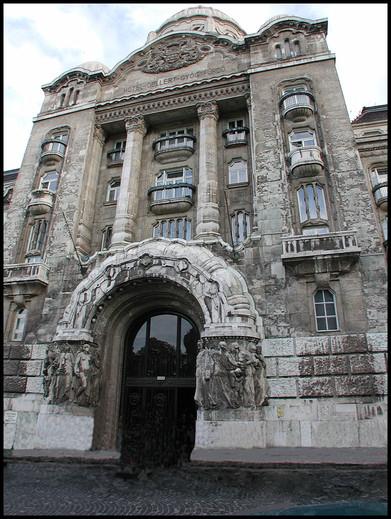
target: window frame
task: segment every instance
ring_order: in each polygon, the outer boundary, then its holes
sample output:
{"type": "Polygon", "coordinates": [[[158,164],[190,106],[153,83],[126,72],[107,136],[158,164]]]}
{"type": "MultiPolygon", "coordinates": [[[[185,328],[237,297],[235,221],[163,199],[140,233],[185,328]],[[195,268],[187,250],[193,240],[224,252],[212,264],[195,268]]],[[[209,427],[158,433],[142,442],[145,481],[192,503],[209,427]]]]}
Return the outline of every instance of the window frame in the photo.
{"type": "Polygon", "coordinates": [[[236,157],[238,158],[233,158],[228,164],[228,185],[229,187],[239,185],[248,184],[249,180],[247,160],[242,158],[243,157],[236,157]],[[244,169],[245,174],[245,178],[244,180],[240,180],[239,178],[242,173],[243,172],[239,172],[233,171],[232,173],[232,167],[236,164],[244,164],[245,170],[244,169]],[[237,178],[237,180],[235,180],[231,177],[235,174],[237,178]]]}
{"type": "Polygon", "coordinates": [[[288,134],[289,148],[290,152],[292,152],[298,149],[307,148],[318,147],[317,140],[316,132],[313,130],[309,128],[304,128],[302,129],[294,129],[288,134]],[[305,133],[312,134],[312,139],[308,138],[308,139],[299,139],[294,141],[292,138],[293,135],[298,134],[303,134],[305,133]],[[313,140],[313,144],[307,145],[304,143],[310,140],[313,140]],[[294,143],[295,142],[302,142],[303,144],[298,146],[292,143],[294,143]]]}
{"type": "Polygon", "coordinates": [[[23,342],[25,334],[28,315],[28,310],[24,307],[15,309],[14,314],[14,318],[11,332],[10,337],[11,342],[23,342]],[[18,323],[22,322],[22,328],[18,330],[18,323]],[[18,314],[22,313],[23,315],[22,319],[18,318],[18,314]]]}
{"type": "Polygon", "coordinates": [[[156,221],[152,228],[152,238],[181,239],[187,241],[192,240],[192,219],[185,217],[174,217],[172,218],[166,218],[156,221]],[[175,226],[175,236],[170,236],[172,232],[172,224],[176,225],[175,226]],[[181,222],[181,231],[179,226],[181,222]]]}
{"type": "Polygon", "coordinates": [[[106,191],[105,204],[113,204],[117,203],[119,195],[120,189],[121,181],[119,177],[115,177],[117,178],[113,178],[108,182],[106,191]],[[110,199],[111,194],[113,194],[113,199],[110,199]],[[114,187],[113,188],[113,184],[119,184],[114,187]]]}
{"type": "Polygon", "coordinates": [[[113,226],[111,225],[107,225],[102,231],[102,235],[101,242],[100,251],[102,251],[109,250],[111,245],[113,233],[113,226]]]}
{"type": "Polygon", "coordinates": [[[56,193],[58,188],[59,178],[59,172],[56,170],[48,170],[43,173],[40,178],[39,185],[39,189],[47,190],[53,192],[51,193],[56,193]],[[55,173],[56,175],[56,183],[55,188],[54,190],[49,187],[51,182],[49,180],[49,186],[47,187],[43,187],[44,179],[47,176],[55,173]]]}
{"type": "Polygon", "coordinates": [[[341,331],[340,325],[340,321],[338,315],[338,311],[336,294],[332,289],[328,288],[317,288],[312,295],[314,316],[315,322],[315,326],[316,332],[320,333],[324,333],[341,331]],[[318,323],[318,319],[325,319],[326,329],[319,329],[318,323]],[[334,308],[334,314],[328,314],[326,306],[328,304],[333,304],[334,308]],[[330,318],[335,318],[336,328],[329,328],[328,319],[332,319],[330,318]],[[318,302],[314,301],[318,292],[322,292],[323,297],[323,301],[318,302]],[[323,305],[324,313],[323,315],[317,315],[317,306],[323,305]],[[327,292],[331,294],[333,301],[326,301],[324,296],[324,292],[327,292]]]}
{"type": "Polygon", "coordinates": [[[238,246],[246,241],[250,237],[251,233],[251,227],[250,214],[244,209],[239,209],[232,212],[230,216],[230,220],[231,230],[232,234],[233,246],[238,246]],[[239,220],[240,215],[244,215],[243,222],[243,232],[240,232],[241,221],[240,223],[239,220]],[[243,239],[241,239],[241,235],[243,235],[243,239]]]}

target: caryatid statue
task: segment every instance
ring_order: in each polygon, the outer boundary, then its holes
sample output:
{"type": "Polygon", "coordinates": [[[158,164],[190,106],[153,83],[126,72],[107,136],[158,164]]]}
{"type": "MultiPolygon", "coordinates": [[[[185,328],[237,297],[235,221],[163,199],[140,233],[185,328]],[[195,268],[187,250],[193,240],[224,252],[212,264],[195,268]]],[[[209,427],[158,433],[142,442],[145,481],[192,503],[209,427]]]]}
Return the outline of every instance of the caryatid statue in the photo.
{"type": "Polygon", "coordinates": [[[194,398],[195,401],[198,406],[207,409],[215,407],[210,390],[210,382],[212,374],[214,370],[214,365],[210,350],[200,339],[197,343],[198,353],[196,361],[196,390],[194,398]]]}

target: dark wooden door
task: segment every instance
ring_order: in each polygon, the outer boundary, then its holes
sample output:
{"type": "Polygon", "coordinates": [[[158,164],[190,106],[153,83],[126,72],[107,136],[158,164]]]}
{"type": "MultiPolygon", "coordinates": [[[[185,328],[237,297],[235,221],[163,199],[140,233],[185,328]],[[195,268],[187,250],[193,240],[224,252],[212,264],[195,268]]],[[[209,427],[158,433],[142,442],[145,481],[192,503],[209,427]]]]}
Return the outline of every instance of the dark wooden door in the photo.
{"type": "Polygon", "coordinates": [[[141,466],[170,466],[188,460],[194,444],[196,409],[194,401],[195,381],[195,366],[197,351],[198,330],[187,318],[176,314],[162,313],[147,316],[135,326],[136,332],[130,335],[127,351],[125,385],[123,408],[123,430],[122,459],[124,463],[141,466]]]}

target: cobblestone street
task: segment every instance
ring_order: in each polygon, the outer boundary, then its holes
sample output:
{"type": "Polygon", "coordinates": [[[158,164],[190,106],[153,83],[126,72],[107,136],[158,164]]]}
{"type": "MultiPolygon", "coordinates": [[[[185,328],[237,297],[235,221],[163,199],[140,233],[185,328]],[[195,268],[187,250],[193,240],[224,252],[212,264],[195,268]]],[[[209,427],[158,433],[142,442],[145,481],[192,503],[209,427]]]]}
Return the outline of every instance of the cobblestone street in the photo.
{"type": "Polygon", "coordinates": [[[117,466],[53,462],[9,462],[4,469],[4,515],[141,515],[245,515],[258,514],[296,505],[318,504],[333,501],[361,500],[369,503],[386,499],[386,468],[323,468],[319,467],[309,468],[206,468],[187,465],[181,468],[161,469],[148,473],[142,472],[133,477],[121,477],[117,466]]]}

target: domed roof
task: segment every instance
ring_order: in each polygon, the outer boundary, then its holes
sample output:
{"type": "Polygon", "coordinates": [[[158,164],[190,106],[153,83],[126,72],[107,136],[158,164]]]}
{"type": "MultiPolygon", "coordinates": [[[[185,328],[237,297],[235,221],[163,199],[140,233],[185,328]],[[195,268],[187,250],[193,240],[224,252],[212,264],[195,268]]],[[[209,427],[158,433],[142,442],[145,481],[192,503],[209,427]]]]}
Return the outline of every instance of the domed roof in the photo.
{"type": "Polygon", "coordinates": [[[162,24],[158,30],[162,28],[167,24],[178,20],[183,18],[187,18],[195,16],[205,16],[218,18],[224,21],[227,21],[235,25],[240,28],[237,22],[221,11],[210,7],[197,6],[185,9],[177,13],[169,18],[162,24]]]}
{"type": "Polygon", "coordinates": [[[110,70],[107,66],[97,61],[87,61],[76,67],[74,68],[79,68],[93,72],[104,71],[102,72],[108,73],[110,70]]]}
{"type": "Polygon", "coordinates": [[[246,34],[244,30],[240,27],[236,21],[224,13],[216,9],[209,7],[198,6],[185,9],[175,14],[166,20],[156,31],[152,31],[148,37],[148,41],[164,35],[170,32],[177,31],[191,31],[195,30],[208,33],[215,33],[229,36],[236,39],[242,39],[246,34]],[[194,18],[194,24],[191,22],[194,18]],[[201,26],[198,24],[201,20],[201,26]]]}

